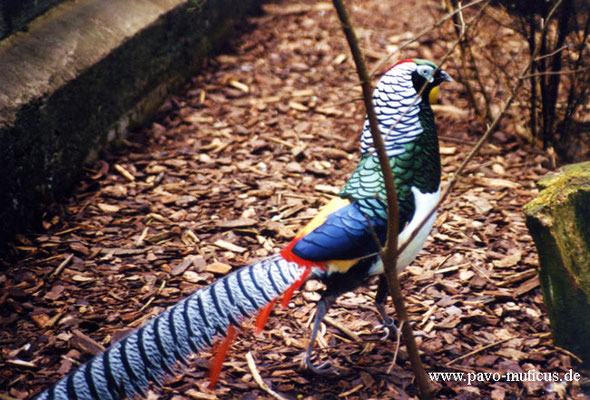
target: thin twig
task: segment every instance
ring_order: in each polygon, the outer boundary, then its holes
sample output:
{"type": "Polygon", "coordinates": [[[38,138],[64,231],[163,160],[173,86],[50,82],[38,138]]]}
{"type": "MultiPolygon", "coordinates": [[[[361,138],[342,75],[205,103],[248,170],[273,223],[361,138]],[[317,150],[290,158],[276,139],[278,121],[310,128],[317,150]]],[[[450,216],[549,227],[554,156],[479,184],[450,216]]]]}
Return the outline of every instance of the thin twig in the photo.
{"type": "Polygon", "coordinates": [[[431,26],[422,30],[411,39],[410,39],[405,42],[394,51],[388,54],[387,56],[380,60],[372,70],[370,75],[372,76],[384,65],[389,62],[394,55],[398,52],[412,43],[416,41],[421,37],[433,30],[439,27],[445,22],[449,19],[453,18],[453,16],[462,11],[468,8],[476,5],[487,0],[476,0],[465,5],[460,7],[444,16],[431,26]]]}
{"type": "Polygon", "coordinates": [[[538,61],[552,56],[568,48],[569,47],[566,43],[566,45],[564,45],[550,53],[541,55],[536,57],[535,61],[538,61]]]}
{"type": "Polygon", "coordinates": [[[571,357],[581,364],[584,362],[580,357],[568,350],[563,348],[556,345],[553,345],[554,348],[559,351],[571,357]]]}
{"type": "MultiPolygon", "coordinates": [[[[533,139],[538,138],[537,123],[537,103],[538,93],[537,80],[533,73],[537,70],[536,63],[534,60],[531,64],[531,71],[533,74],[530,78],[530,116],[531,134],[533,139]]],[[[533,15],[528,16],[528,41],[530,58],[536,51],[536,42],[535,38],[536,28],[535,19],[533,15]]],[[[526,25],[522,31],[527,32],[526,25]]]]}
{"type": "MultiPolygon", "coordinates": [[[[471,107],[475,110],[476,114],[481,118],[491,119],[489,114],[490,106],[489,108],[490,100],[485,90],[485,86],[478,71],[470,42],[466,39],[466,24],[463,16],[461,3],[454,1],[452,3],[457,9],[458,13],[452,17],[455,24],[455,31],[459,45],[462,69],[459,70],[461,81],[465,87],[471,107]],[[475,90],[470,80],[472,80],[476,82],[480,89],[479,91],[484,100],[486,113],[480,111],[475,95],[475,90]],[[468,60],[470,60],[473,68],[468,67],[468,60]],[[466,72],[464,79],[461,70],[466,72]],[[459,31],[459,25],[461,28],[459,31]]],[[[469,22],[469,26],[474,21],[482,17],[489,4],[488,0],[475,16],[469,22]]]]}
{"type": "MultiPolygon", "coordinates": [[[[584,84],[580,85],[579,83],[589,81],[583,77],[585,76],[580,77],[577,73],[573,75],[570,85],[566,108],[563,114],[563,119],[564,123],[562,128],[562,132],[570,132],[573,116],[579,105],[584,103],[588,96],[589,87],[590,85],[584,84]],[[576,91],[577,87],[581,90],[576,91]]],[[[574,66],[574,70],[580,69],[584,59],[584,51],[586,47],[586,41],[590,34],[590,16],[587,16],[586,22],[578,48],[576,53],[577,59],[574,66]]],[[[566,134],[561,136],[560,141],[563,143],[570,136],[566,134]]]]}
{"type": "Polygon", "coordinates": [[[69,263],[72,259],[74,255],[75,254],[69,253],[65,258],[59,265],[50,275],[52,278],[60,274],[62,271],[69,263]]]}
{"type": "Polygon", "coordinates": [[[250,371],[255,381],[259,386],[263,390],[274,398],[278,400],[287,400],[287,398],[272,390],[263,380],[259,373],[254,359],[251,352],[246,353],[247,364],[250,371]]]}
{"type": "Polygon", "coordinates": [[[357,335],[351,330],[345,326],[339,323],[333,319],[328,316],[324,316],[324,317],[323,321],[328,324],[338,329],[347,336],[351,339],[356,342],[360,342],[362,341],[358,335],[357,335]]]}
{"type": "Polygon", "coordinates": [[[401,334],[403,326],[404,325],[406,321],[402,321],[398,330],[397,329],[396,347],[394,351],[394,356],[389,368],[388,367],[387,374],[390,374],[393,368],[396,364],[399,351],[401,344],[401,334]]]}
{"type": "Polygon", "coordinates": [[[496,346],[506,342],[513,339],[511,336],[510,338],[506,338],[489,344],[476,349],[459,357],[455,358],[449,362],[445,364],[446,367],[450,367],[453,364],[466,358],[496,346]]]}
{"type": "Polygon", "coordinates": [[[525,75],[524,78],[536,77],[540,76],[549,75],[564,75],[575,74],[589,70],[590,70],[590,66],[585,67],[574,70],[567,70],[551,71],[547,71],[531,74],[525,75]]]}

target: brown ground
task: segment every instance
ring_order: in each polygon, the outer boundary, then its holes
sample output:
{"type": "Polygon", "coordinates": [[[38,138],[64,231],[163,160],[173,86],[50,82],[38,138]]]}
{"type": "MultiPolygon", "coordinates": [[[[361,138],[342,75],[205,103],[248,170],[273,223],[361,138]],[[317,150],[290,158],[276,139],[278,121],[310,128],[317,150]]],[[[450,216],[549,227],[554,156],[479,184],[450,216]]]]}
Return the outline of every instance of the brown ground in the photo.
{"type": "MultiPolygon", "coordinates": [[[[46,232],[19,237],[1,272],[0,319],[0,393],[24,399],[55,381],[77,363],[200,287],[232,269],[277,251],[341,186],[358,161],[358,137],[364,116],[355,71],[330,3],[299,1],[267,6],[267,14],[248,21],[225,54],[211,59],[181,93],[169,99],[151,126],[134,133],[119,153],[106,154],[88,173],[62,211],[45,217],[46,232]]],[[[403,275],[402,284],[426,369],[430,372],[449,371],[479,373],[478,382],[448,382],[437,385],[440,398],[582,398],[578,384],[496,381],[482,373],[578,371],[576,359],[552,345],[536,272],[538,258],[523,221],[522,206],[536,195],[534,182],[545,173],[545,157],[519,141],[511,132],[508,120],[472,164],[441,211],[425,250],[403,275]]],[[[245,357],[250,350],[264,382],[288,398],[404,399],[416,397],[416,388],[403,345],[392,367],[396,342],[379,340],[380,332],[374,329],[379,321],[372,302],[374,287],[343,295],[329,315],[336,324],[328,324],[321,338],[320,360],[331,360],[339,370],[339,376],[317,376],[300,369],[319,286],[310,282],[288,311],[275,310],[263,335],[256,338],[248,328],[240,333],[215,391],[207,391],[206,370],[211,355],[203,352],[184,376],[169,381],[155,399],[241,399],[270,398],[253,379],[245,357]],[[357,336],[348,334],[337,326],[348,328],[357,336]]],[[[439,2],[359,0],[350,8],[363,48],[372,65],[403,41],[431,24],[442,15],[439,2]]],[[[455,83],[444,87],[441,104],[448,106],[437,112],[445,178],[451,175],[483,130],[468,113],[462,85],[455,83]]],[[[445,53],[452,39],[441,39],[449,27],[426,35],[394,58],[422,57],[437,60],[445,53]]],[[[446,69],[453,75],[452,60],[446,69]]]]}

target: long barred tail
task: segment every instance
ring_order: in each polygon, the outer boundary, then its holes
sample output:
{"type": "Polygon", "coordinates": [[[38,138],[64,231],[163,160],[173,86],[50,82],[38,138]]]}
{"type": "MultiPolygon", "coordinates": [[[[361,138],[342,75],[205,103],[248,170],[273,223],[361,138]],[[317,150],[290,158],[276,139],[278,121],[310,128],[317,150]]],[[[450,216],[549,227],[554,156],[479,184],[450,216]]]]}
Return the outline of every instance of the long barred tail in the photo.
{"type": "Polygon", "coordinates": [[[186,364],[188,356],[211,346],[217,337],[226,335],[230,325],[238,326],[242,320],[251,316],[291,287],[305,278],[306,270],[294,263],[286,261],[278,254],[240,269],[201,289],[149,321],[143,326],[95,357],[36,397],[37,400],[96,399],[119,399],[136,395],[144,396],[150,381],[160,385],[163,378],[176,372],[179,363],[186,364]]]}

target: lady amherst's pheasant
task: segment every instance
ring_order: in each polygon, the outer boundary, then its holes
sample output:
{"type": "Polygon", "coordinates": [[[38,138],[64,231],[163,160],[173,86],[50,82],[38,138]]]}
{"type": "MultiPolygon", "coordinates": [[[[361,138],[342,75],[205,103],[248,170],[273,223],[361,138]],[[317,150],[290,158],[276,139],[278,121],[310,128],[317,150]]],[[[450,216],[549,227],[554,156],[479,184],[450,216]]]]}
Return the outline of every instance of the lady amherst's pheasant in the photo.
{"type": "MultiPolygon", "coordinates": [[[[322,319],[332,303],[339,295],[367,282],[370,277],[383,274],[383,266],[378,254],[379,245],[375,239],[384,242],[386,235],[387,208],[385,186],[367,122],[365,122],[361,138],[361,161],[336,198],[326,205],[310,223],[279,253],[233,272],[179,302],[38,395],[37,399],[117,399],[145,394],[150,382],[160,383],[164,377],[175,372],[180,364],[187,364],[189,356],[213,345],[216,338],[226,337],[220,347],[221,354],[229,348],[229,342],[244,319],[258,312],[257,329],[261,329],[277,298],[282,295],[282,304],[286,305],[294,292],[306,279],[317,279],[325,282],[326,290],[319,304],[306,361],[309,368],[321,372],[325,366],[315,367],[309,362],[313,343],[322,319]]],[[[451,80],[450,76],[428,60],[414,59],[398,62],[382,76],[374,92],[373,101],[395,179],[399,209],[399,243],[403,243],[430,212],[439,199],[441,171],[438,141],[429,95],[442,82],[451,80]]],[[[433,215],[399,256],[397,267],[401,270],[411,262],[423,245],[434,221],[433,215]]],[[[380,279],[376,299],[377,307],[386,325],[392,326],[393,322],[383,309],[387,293],[384,280],[380,279]]],[[[217,379],[223,358],[215,357],[212,367],[212,384],[217,379]]]]}

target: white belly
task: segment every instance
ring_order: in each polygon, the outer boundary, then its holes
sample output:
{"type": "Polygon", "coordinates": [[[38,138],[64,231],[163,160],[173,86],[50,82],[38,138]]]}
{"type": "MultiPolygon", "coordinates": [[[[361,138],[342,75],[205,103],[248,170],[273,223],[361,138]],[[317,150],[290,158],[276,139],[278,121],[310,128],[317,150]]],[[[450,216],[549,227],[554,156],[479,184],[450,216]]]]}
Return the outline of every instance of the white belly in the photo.
{"type": "MultiPolygon", "coordinates": [[[[411,189],[414,196],[416,207],[414,216],[410,222],[400,233],[398,237],[398,246],[403,245],[413,232],[428,215],[439,200],[441,191],[439,185],[439,189],[433,193],[422,193],[418,188],[414,187],[411,189]]],[[[398,274],[404,268],[411,263],[422,248],[426,239],[430,233],[436,217],[436,211],[422,227],[409,244],[398,257],[397,264],[397,268],[398,274]]],[[[373,275],[383,273],[383,265],[380,258],[377,263],[371,268],[370,274],[373,275]]]]}

